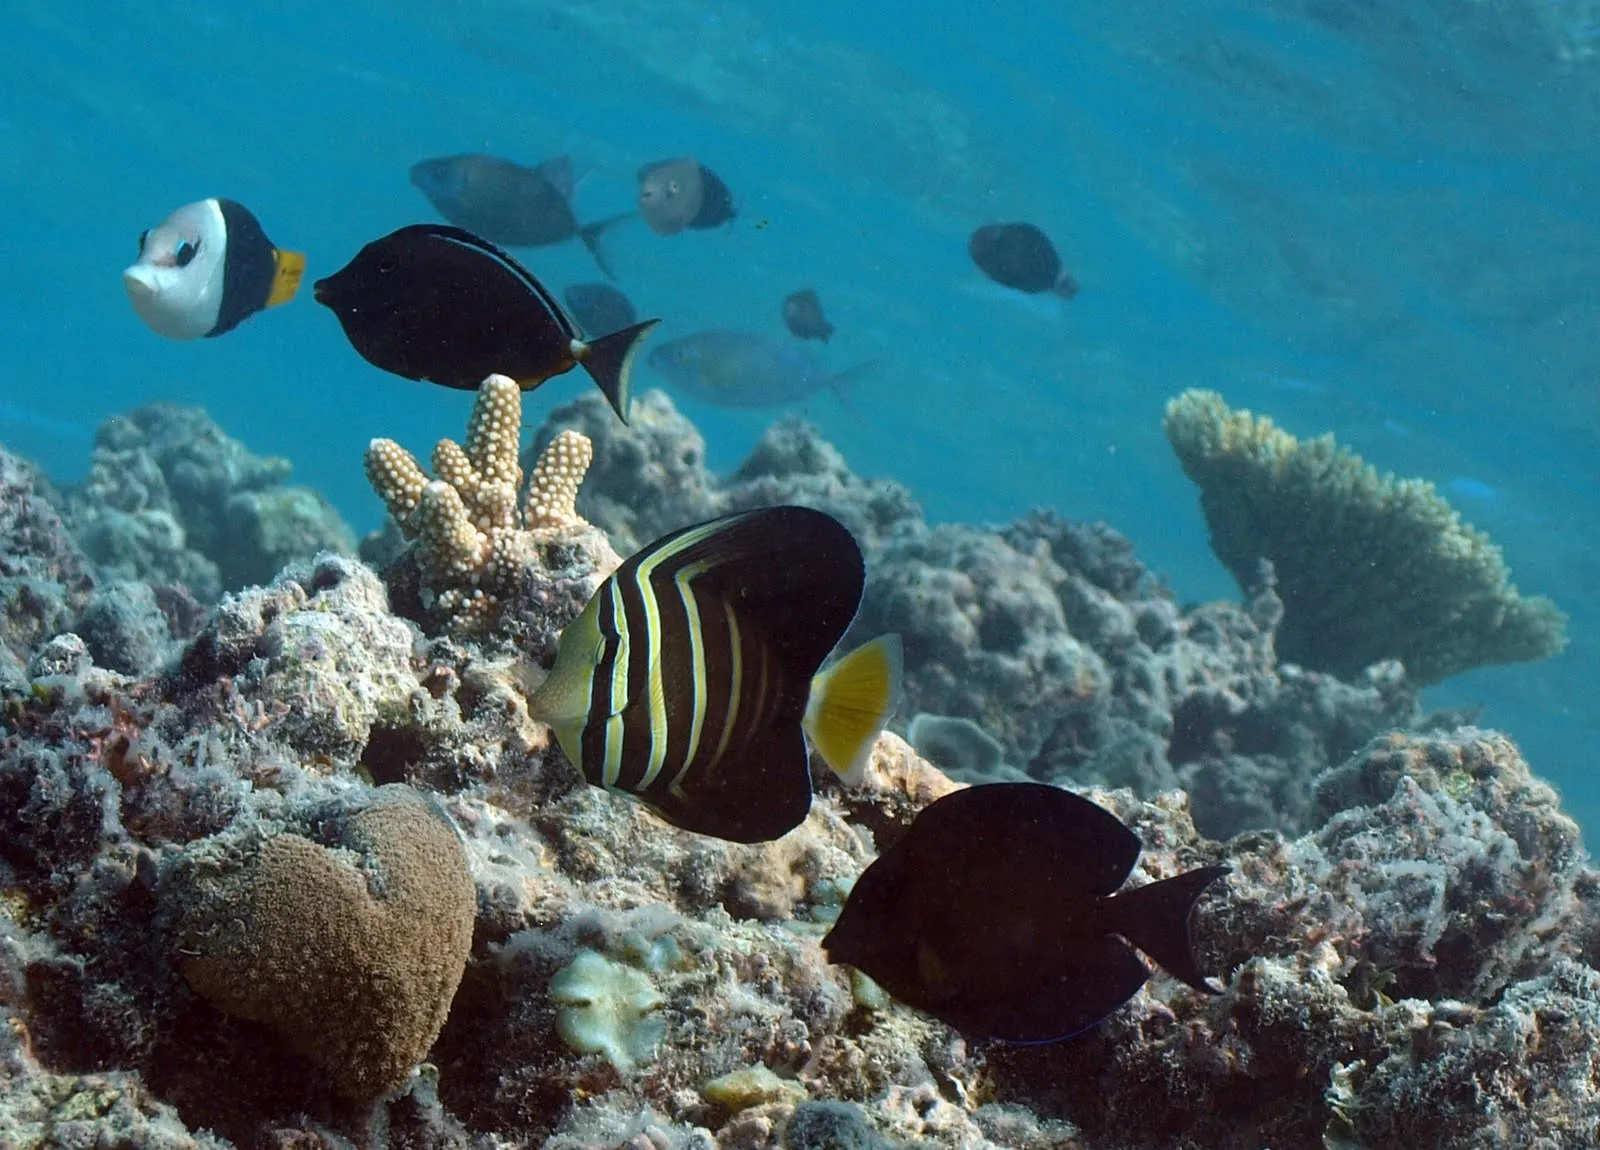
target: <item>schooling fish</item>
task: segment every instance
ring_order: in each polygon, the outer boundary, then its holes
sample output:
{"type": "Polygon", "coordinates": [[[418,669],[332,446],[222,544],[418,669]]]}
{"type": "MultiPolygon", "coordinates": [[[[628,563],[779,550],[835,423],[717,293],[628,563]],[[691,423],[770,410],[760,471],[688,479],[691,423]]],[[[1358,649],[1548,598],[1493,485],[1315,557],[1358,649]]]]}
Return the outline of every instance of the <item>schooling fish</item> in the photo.
{"type": "Polygon", "coordinates": [[[583,243],[606,276],[613,274],[599,244],[601,233],[631,216],[625,213],[580,226],[571,204],[574,182],[570,159],[562,155],[531,168],[497,156],[485,154],[461,154],[420,161],[410,169],[410,180],[446,220],[500,246],[535,247],[557,244],[576,237],[583,243]]]}
{"type": "Polygon", "coordinates": [[[1029,223],[988,224],[975,230],[969,239],[969,254],[976,265],[991,279],[1005,286],[1029,293],[1052,292],[1068,299],[1075,297],[1079,289],[1077,281],[1065,268],[1053,244],[1039,228],[1029,223]]]}
{"type": "Polygon", "coordinates": [[[529,714],[550,724],[562,749],[589,782],[639,799],[667,821],[685,830],[739,842],[767,841],[781,836],[804,820],[812,799],[807,740],[845,778],[859,777],[874,741],[893,708],[899,676],[899,637],[879,637],[819,671],[857,612],[864,584],[863,554],[847,529],[822,511],[780,505],[734,515],[675,532],[643,548],[607,579],[560,638],[553,670],[529,700],[529,714]]]}
{"type": "Polygon", "coordinates": [[[140,236],[138,260],[122,273],[123,284],[136,313],[156,333],[179,341],[222,335],[261,310],[289,301],[298,289],[306,263],[304,255],[277,249],[268,239],[257,218],[241,204],[229,199],[211,198],[183,206],[140,236]]]}
{"type": "Polygon", "coordinates": [[[833,374],[802,347],[756,332],[733,330],[711,330],[685,336],[654,348],[646,362],[685,395],[725,407],[753,408],[771,406],[796,400],[822,389],[830,389],[843,399],[848,385],[877,366],[867,362],[833,374]]]}
{"type": "Polygon", "coordinates": [[[1197,966],[1190,937],[1189,914],[1204,890],[1229,869],[1212,865],[1118,893],[1142,849],[1138,837],[1108,811],[1068,791],[1037,783],[993,783],[950,793],[921,811],[908,831],[861,874],[823,945],[831,961],[855,966],[897,998],[971,1036],[1023,1043],[1055,1042],[1090,1028],[1131,998],[1152,974],[1139,951],[1197,991],[1217,993],[1197,966]]]}
{"type": "Polygon", "coordinates": [[[652,319],[586,342],[558,302],[535,277],[504,252],[464,229],[432,224],[407,226],[366,245],[345,268],[313,284],[316,299],[334,311],[355,351],[375,366],[402,377],[472,390],[491,373],[509,375],[526,391],[581,364],[625,423],[630,409],[630,366],[644,335],[660,321],[652,319]]]}
{"type": "Polygon", "coordinates": [[[633,325],[637,320],[636,311],[627,296],[616,288],[604,283],[583,283],[568,286],[563,293],[563,300],[569,313],[585,335],[592,336],[614,332],[633,325]]]}
{"type": "Polygon", "coordinates": [[[815,290],[807,288],[793,293],[783,300],[782,313],[786,327],[798,339],[816,339],[826,343],[836,329],[825,317],[819,297],[815,290]]]}
{"type": "Polygon", "coordinates": [[[639,213],[649,226],[660,235],[674,235],[686,229],[709,229],[718,227],[732,219],[736,214],[731,194],[723,181],[710,169],[690,157],[653,162],[641,168],[638,174],[639,189],[638,200],[639,213]]]}

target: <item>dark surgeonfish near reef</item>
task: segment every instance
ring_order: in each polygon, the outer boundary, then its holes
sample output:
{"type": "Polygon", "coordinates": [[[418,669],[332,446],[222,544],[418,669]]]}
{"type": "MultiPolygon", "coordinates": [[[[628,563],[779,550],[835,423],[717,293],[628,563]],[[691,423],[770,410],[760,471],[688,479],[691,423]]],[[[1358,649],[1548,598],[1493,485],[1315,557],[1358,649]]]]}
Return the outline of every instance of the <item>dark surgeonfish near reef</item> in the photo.
{"type": "Polygon", "coordinates": [[[653,162],[642,167],[638,174],[638,211],[648,226],[658,234],[666,236],[674,235],[686,229],[710,229],[718,227],[733,219],[736,214],[731,193],[723,181],[710,169],[691,158],[678,158],[653,162]]]}
{"type": "Polygon", "coordinates": [[[576,620],[561,633],[553,669],[529,700],[529,714],[550,724],[560,747],[590,783],[637,798],[665,820],[685,830],[738,842],[768,842],[804,821],[812,798],[807,744],[847,780],[859,780],[876,737],[894,708],[900,669],[900,640],[892,634],[873,640],[819,671],[857,613],[864,585],[863,553],[849,531],[827,514],[798,506],[776,506],[729,516],[678,531],[643,548],[602,583],[576,620]]]}
{"type": "Polygon", "coordinates": [[[561,243],[575,237],[582,242],[604,274],[612,278],[612,270],[598,242],[603,231],[631,217],[632,213],[623,213],[580,226],[572,206],[574,179],[570,158],[561,155],[531,168],[494,155],[472,153],[422,160],[410,169],[410,180],[449,223],[473,232],[493,244],[512,247],[540,247],[561,243]]]}
{"type": "Polygon", "coordinates": [[[1197,966],[1188,925],[1194,903],[1229,868],[1211,865],[1118,893],[1142,850],[1138,837],[1106,809],[1068,791],[1037,783],[993,783],[953,792],[920,811],[909,830],[862,873],[823,945],[831,961],[854,966],[902,1001],[973,1037],[1035,1044],[1065,1039],[1098,1023],[1132,997],[1152,974],[1140,951],[1184,983],[1207,994],[1219,993],[1197,966]]]}
{"type": "Polygon", "coordinates": [[[297,291],[307,263],[303,254],[280,250],[270,242],[257,218],[245,206],[227,198],[210,198],[178,208],[161,223],[141,234],[137,261],[122,272],[122,281],[134,310],[151,330],[170,339],[188,340],[221,335],[261,310],[289,301],[297,291]]]}
{"type": "Polygon", "coordinates": [[[630,327],[637,322],[637,315],[632,303],[624,293],[609,284],[599,283],[581,283],[568,286],[563,293],[563,300],[568,311],[586,337],[598,336],[630,327]]]}
{"type": "Polygon", "coordinates": [[[651,319],[587,342],[545,285],[507,254],[467,231],[447,225],[410,225],[365,245],[346,267],[314,284],[315,298],[334,312],[354,349],[373,366],[406,378],[474,391],[489,374],[501,373],[515,379],[526,392],[580,364],[626,423],[631,399],[630,370],[643,337],[660,321],[651,319]]]}
{"type": "Polygon", "coordinates": [[[800,399],[826,388],[847,402],[847,386],[876,368],[876,362],[865,362],[837,373],[830,371],[802,346],[757,332],[726,329],[716,329],[688,335],[660,345],[651,351],[646,362],[684,395],[724,407],[751,408],[773,406],[800,399]]]}
{"type": "Polygon", "coordinates": [[[1039,228],[1029,222],[987,224],[975,230],[969,239],[968,250],[973,261],[989,278],[1000,284],[1027,293],[1051,292],[1068,299],[1075,297],[1080,289],[1077,281],[1066,269],[1052,242],[1039,228]]]}
{"type": "Polygon", "coordinates": [[[815,339],[826,343],[836,329],[825,317],[819,297],[815,290],[806,287],[787,296],[782,305],[782,313],[785,324],[791,334],[800,339],[815,339]]]}

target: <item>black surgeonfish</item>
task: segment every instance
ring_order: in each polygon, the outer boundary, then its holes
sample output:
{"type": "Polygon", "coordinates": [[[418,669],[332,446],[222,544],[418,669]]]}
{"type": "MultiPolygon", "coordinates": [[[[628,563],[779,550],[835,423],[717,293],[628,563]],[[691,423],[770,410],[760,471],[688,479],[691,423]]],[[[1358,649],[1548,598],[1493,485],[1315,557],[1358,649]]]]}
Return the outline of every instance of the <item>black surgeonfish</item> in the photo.
{"type": "Polygon", "coordinates": [[[297,292],[306,264],[305,255],[275,248],[252,212],[242,204],[226,198],[211,198],[182,206],[140,237],[137,261],[122,273],[123,284],[135,311],[152,331],[171,339],[188,340],[223,335],[257,312],[288,301],[297,292]]]}
{"type": "Polygon", "coordinates": [[[803,821],[812,801],[807,738],[829,765],[849,780],[858,777],[896,698],[901,653],[897,635],[873,640],[818,673],[856,614],[864,584],[863,554],[848,530],[826,513],[796,506],[777,506],[721,518],[670,534],[636,553],[605,581],[560,638],[554,668],[529,700],[529,714],[550,724],[562,749],[591,783],[632,796],[684,830],[739,842],[761,842],[779,837],[803,821]]]}
{"type": "Polygon", "coordinates": [[[1066,269],[1054,245],[1041,229],[1030,223],[1018,222],[983,225],[973,232],[969,239],[969,255],[977,266],[991,279],[1005,286],[1029,293],[1053,292],[1067,299],[1075,297],[1080,289],[1077,281],[1066,269]]]}
{"type": "Polygon", "coordinates": [[[1191,987],[1214,995],[1192,952],[1189,913],[1205,889],[1229,869],[1211,865],[1117,894],[1142,850],[1138,837],[1107,810],[1066,790],[1036,783],[994,783],[953,792],[921,811],[908,831],[861,874],[824,945],[830,961],[856,966],[895,997],[971,1036],[1031,1044],[1064,1039],[1095,1025],[1132,997],[1152,974],[1135,947],[1191,987]]]}
{"type": "Polygon", "coordinates": [[[613,273],[599,245],[600,234],[615,224],[631,218],[632,213],[622,213],[585,225],[579,225],[571,203],[575,183],[570,158],[561,155],[530,168],[493,154],[469,153],[428,159],[411,166],[410,180],[446,220],[495,244],[514,247],[548,246],[578,237],[607,277],[613,273]]]}
{"type": "Polygon", "coordinates": [[[645,334],[660,321],[651,319],[586,343],[569,316],[541,282],[507,254],[470,232],[442,225],[409,225],[364,246],[346,267],[314,284],[315,298],[335,312],[353,348],[371,364],[396,375],[462,389],[475,389],[489,374],[500,373],[517,380],[525,392],[581,364],[626,424],[631,400],[630,375],[632,360],[645,334]]]}

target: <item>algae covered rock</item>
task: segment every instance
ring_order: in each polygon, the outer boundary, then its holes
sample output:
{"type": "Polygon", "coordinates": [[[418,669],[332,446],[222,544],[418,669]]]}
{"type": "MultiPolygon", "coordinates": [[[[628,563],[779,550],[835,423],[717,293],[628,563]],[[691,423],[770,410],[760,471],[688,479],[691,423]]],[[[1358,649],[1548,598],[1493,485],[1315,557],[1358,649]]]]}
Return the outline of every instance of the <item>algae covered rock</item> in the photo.
{"type": "Polygon", "coordinates": [[[363,806],[319,808],[298,832],[255,823],[190,845],[164,871],[160,886],[183,976],[194,990],[224,1013],[265,1023],[326,1072],[340,1094],[369,1100],[397,1087],[429,1049],[443,1025],[470,950],[477,895],[456,832],[440,812],[407,787],[382,787],[363,806]]]}
{"type": "Polygon", "coordinates": [[[1215,391],[1189,390],[1167,404],[1164,429],[1186,473],[1198,486],[1215,553],[1246,591],[1259,584],[1261,560],[1271,561],[1285,611],[1276,644],[1282,660],[1349,678],[1381,660],[1400,659],[1412,681],[1425,686],[1481,665],[1539,660],[1562,650],[1566,617],[1548,598],[1522,596],[1511,582],[1500,551],[1485,534],[1467,525],[1427,481],[1382,475],[1328,435],[1300,442],[1263,417],[1230,408],[1215,391]]]}

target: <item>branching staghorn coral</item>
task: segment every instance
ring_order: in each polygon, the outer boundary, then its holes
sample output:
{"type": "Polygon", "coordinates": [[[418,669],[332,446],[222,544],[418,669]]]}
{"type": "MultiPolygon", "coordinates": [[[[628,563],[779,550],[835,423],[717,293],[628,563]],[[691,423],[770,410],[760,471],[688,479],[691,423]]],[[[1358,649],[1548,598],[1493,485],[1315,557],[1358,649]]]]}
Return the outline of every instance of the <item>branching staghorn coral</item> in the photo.
{"type": "Polygon", "coordinates": [[[438,478],[430,480],[414,457],[392,439],[373,438],[364,457],[367,476],[407,539],[414,539],[431,611],[456,633],[481,632],[494,625],[503,598],[512,593],[528,560],[534,534],[587,526],[574,509],[577,492],[594,454],[590,440],[579,431],[563,431],[551,442],[532,471],[521,508],[516,497],[522,478],[519,456],[521,421],[520,388],[504,375],[490,375],[480,386],[463,445],[445,438],[433,449],[432,464],[438,478]]]}
{"type": "Polygon", "coordinates": [[[1230,409],[1215,391],[1189,390],[1168,403],[1163,427],[1188,477],[1198,486],[1214,552],[1245,590],[1256,585],[1261,558],[1272,562],[1285,615],[1276,642],[1283,661],[1348,677],[1383,659],[1400,659],[1414,683],[1427,685],[1478,666],[1541,659],[1564,647],[1565,616],[1547,597],[1523,597],[1512,583],[1500,551],[1485,534],[1467,525],[1427,481],[1382,475],[1328,435],[1302,442],[1248,411],[1230,409]]]}

